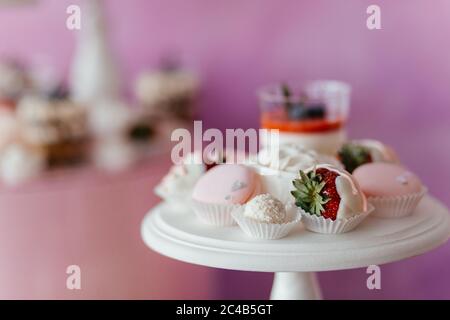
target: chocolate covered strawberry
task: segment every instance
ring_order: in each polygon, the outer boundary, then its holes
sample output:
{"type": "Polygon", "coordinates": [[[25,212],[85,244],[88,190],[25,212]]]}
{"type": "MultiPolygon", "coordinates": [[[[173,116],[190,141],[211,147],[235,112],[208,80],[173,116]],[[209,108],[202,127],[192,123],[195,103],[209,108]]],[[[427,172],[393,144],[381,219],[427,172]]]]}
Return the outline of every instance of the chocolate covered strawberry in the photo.
{"type": "Polygon", "coordinates": [[[344,165],[347,171],[351,173],[358,167],[364,164],[374,162],[382,162],[399,163],[398,158],[394,150],[390,147],[376,140],[365,139],[363,140],[353,140],[344,144],[338,152],[338,158],[344,165]]]}
{"type": "Polygon", "coordinates": [[[300,178],[293,181],[294,189],[291,193],[295,199],[295,204],[306,212],[328,219],[335,220],[341,218],[347,218],[361,212],[365,211],[367,207],[365,198],[359,187],[351,175],[347,172],[328,165],[320,165],[305,172],[300,171],[300,178]]]}

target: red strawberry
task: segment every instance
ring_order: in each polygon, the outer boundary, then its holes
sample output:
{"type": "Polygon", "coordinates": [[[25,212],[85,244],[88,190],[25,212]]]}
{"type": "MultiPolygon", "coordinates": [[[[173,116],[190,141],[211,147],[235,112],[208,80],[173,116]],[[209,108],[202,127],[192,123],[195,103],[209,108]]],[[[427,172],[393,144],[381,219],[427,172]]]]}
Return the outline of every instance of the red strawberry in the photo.
{"type": "Polygon", "coordinates": [[[339,174],[333,171],[324,168],[320,168],[316,170],[316,174],[320,176],[325,183],[325,185],[322,190],[322,194],[325,195],[328,200],[324,205],[324,211],[321,215],[325,218],[329,218],[335,220],[337,216],[337,212],[339,208],[340,201],[341,199],[337,191],[335,181],[339,174]]]}
{"type": "Polygon", "coordinates": [[[300,175],[301,179],[297,179],[293,181],[296,190],[291,192],[296,201],[296,205],[300,207],[304,210],[312,214],[335,220],[337,215],[341,198],[337,192],[335,180],[339,175],[338,173],[327,168],[319,168],[309,172],[306,174],[302,171],[300,171],[300,175]]]}

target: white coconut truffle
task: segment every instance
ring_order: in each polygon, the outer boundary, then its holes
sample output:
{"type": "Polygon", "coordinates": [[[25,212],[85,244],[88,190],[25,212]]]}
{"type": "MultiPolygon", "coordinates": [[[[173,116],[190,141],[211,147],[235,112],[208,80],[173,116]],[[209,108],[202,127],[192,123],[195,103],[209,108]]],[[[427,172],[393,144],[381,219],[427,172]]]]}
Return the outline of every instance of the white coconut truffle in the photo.
{"type": "Polygon", "coordinates": [[[245,207],[244,214],[245,217],[264,223],[279,224],[285,223],[287,219],[287,215],[285,207],[283,203],[271,195],[269,194],[262,194],[256,196],[247,203],[245,207]]]}

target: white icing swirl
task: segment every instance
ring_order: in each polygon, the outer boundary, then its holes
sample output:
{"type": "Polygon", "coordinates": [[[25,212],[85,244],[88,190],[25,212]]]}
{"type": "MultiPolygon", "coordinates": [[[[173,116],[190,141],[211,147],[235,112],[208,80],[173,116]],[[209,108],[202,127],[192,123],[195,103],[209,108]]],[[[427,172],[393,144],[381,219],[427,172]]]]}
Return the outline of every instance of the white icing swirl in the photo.
{"type": "Polygon", "coordinates": [[[370,139],[362,139],[358,140],[354,140],[350,142],[364,147],[368,148],[373,162],[382,162],[399,163],[398,157],[394,150],[390,147],[384,144],[379,141],[370,139]]]}
{"type": "Polygon", "coordinates": [[[306,149],[296,144],[284,144],[279,147],[278,154],[269,148],[261,150],[258,156],[258,160],[260,165],[268,167],[277,170],[297,173],[301,170],[304,170],[308,168],[322,163],[334,165],[335,166],[341,168],[342,166],[338,160],[333,157],[321,154],[318,153],[312,150],[306,149]]]}

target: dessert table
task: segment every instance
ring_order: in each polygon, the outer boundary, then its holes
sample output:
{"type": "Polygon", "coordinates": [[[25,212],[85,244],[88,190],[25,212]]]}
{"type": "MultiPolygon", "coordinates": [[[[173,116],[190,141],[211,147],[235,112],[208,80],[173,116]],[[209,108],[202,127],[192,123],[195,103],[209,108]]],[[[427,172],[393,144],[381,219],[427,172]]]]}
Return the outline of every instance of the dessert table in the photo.
{"type": "Polygon", "coordinates": [[[168,204],[163,202],[152,209],[145,217],[141,225],[141,235],[145,243],[153,250],[168,257],[185,262],[211,267],[235,270],[261,272],[275,272],[275,276],[270,299],[320,299],[322,295],[314,272],[357,268],[394,262],[425,253],[445,243],[450,238],[450,217],[448,209],[432,196],[426,196],[421,202],[411,216],[397,219],[386,219],[369,217],[356,229],[348,233],[336,235],[319,234],[308,231],[300,224],[285,238],[278,240],[259,240],[248,238],[237,226],[225,227],[215,227],[202,224],[188,208],[183,212],[177,212],[168,204]]]}
{"type": "Polygon", "coordinates": [[[0,186],[0,299],[181,299],[188,294],[193,299],[209,299],[216,294],[215,281],[218,271],[189,264],[181,264],[150,251],[141,240],[140,229],[143,213],[161,200],[151,191],[170,167],[170,155],[156,155],[119,173],[106,173],[89,166],[50,172],[34,181],[15,187],[0,186]],[[67,267],[74,264],[81,267],[82,290],[70,290],[66,288],[67,267]],[[195,285],[195,289],[186,293],[184,289],[195,285]]]}

